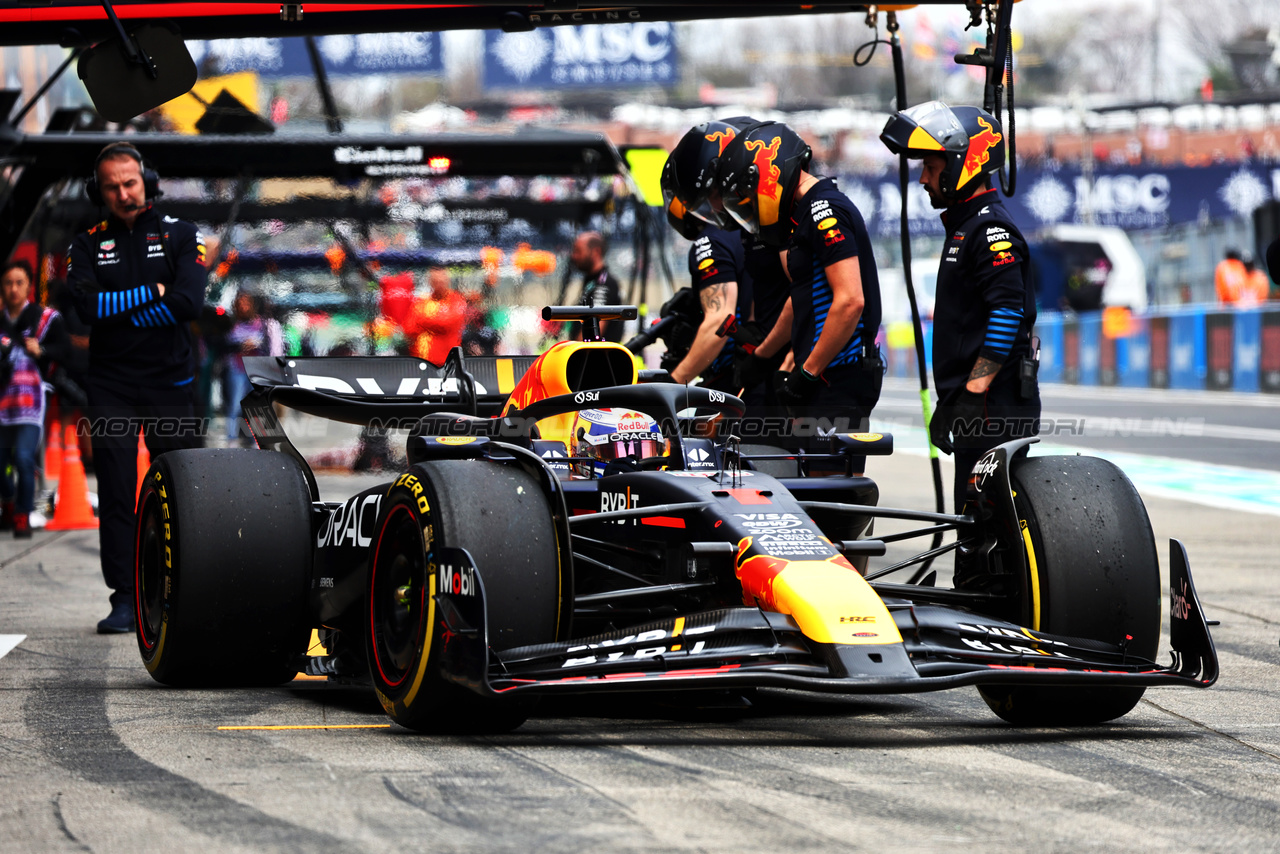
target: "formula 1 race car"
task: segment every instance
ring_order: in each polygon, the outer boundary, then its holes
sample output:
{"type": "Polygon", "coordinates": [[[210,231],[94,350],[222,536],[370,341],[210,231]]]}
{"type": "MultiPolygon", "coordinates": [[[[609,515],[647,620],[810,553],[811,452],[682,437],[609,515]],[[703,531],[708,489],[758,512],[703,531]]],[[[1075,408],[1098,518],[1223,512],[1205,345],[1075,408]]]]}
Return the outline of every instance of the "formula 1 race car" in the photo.
{"type": "MultiPolygon", "coordinates": [[[[965,516],[878,506],[877,484],[855,475],[804,476],[816,457],[826,471],[855,456],[891,453],[892,436],[860,433],[833,435],[827,448],[807,452],[743,446],[731,432],[744,403],[722,392],[645,379],[621,345],[591,341],[558,343],[539,357],[469,358],[456,349],[443,367],[408,358],[246,358],[253,389],[242,405],[260,449],[180,451],[156,459],[139,498],[136,574],[138,644],[147,670],[161,683],[186,686],[282,683],[300,671],[371,684],[390,718],[408,728],[426,731],[502,731],[521,725],[541,694],[771,687],[854,694],[908,693],[974,685],[999,717],[1019,725],[1090,724],[1126,715],[1150,685],[1209,686],[1218,676],[1217,658],[1181,543],[1170,541],[1172,663],[1156,663],[1162,616],[1158,557],[1145,507],[1124,473],[1106,461],[1082,456],[1027,456],[1027,439],[994,448],[974,467],[965,516]],[[365,426],[409,426],[406,471],[339,504],[320,501],[315,477],[279,426],[273,404],[365,426]],[[870,565],[894,543],[928,538],[951,531],[956,540],[882,566],[870,565]],[[957,551],[957,583],[940,587],[931,560],[957,551]],[[874,536],[875,519],[919,523],[913,530],[874,536]],[[307,655],[313,628],[325,654],[307,655]]],[[[586,320],[623,315],[618,309],[546,309],[543,316],[586,320]]]]}

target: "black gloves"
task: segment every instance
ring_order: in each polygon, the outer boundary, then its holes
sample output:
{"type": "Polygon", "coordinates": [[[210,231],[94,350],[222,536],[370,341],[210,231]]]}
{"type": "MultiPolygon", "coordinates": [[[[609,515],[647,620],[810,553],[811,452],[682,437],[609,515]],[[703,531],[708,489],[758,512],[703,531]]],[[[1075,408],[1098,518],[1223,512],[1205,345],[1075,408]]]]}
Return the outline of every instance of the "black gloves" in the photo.
{"type": "Polygon", "coordinates": [[[733,385],[737,388],[748,390],[753,388],[766,380],[775,372],[785,356],[784,352],[771,357],[763,358],[751,353],[739,351],[734,357],[733,368],[733,385]]]}
{"type": "Polygon", "coordinates": [[[941,406],[934,412],[929,425],[930,442],[945,454],[952,454],[955,448],[951,436],[954,427],[955,432],[955,442],[962,446],[980,438],[985,417],[986,400],[985,393],[970,392],[967,388],[962,390],[955,402],[946,406],[941,406]]]}
{"type": "Polygon", "coordinates": [[[823,381],[820,377],[810,374],[798,365],[790,373],[785,375],[785,379],[775,388],[775,395],[779,403],[791,410],[793,415],[798,415],[794,410],[805,405],[818,390],[823,381]]]}

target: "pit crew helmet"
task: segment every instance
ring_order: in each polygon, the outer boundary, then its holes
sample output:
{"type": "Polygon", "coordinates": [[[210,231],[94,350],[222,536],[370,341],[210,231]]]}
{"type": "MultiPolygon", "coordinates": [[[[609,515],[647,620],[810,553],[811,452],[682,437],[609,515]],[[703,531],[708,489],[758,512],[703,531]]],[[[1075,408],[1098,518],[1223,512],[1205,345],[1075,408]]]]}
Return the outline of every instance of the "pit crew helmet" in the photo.
{"type": "Polygon", "coordinates": [[[801,178],[812,157],[812,148],[786,124],[771,121],[760,123],[739,133],[720,157],[717,177],[725,210],[743,229],[758,236],[768,245],[782,247],[789,242],[793,229],[790,214],[801,178]]]}
{"type": "Polygon", "coordinates": [[[715,180],[720,156],[739,130],[758,123],[750,117],[736,117],[727,120],[704,122],[690,129],[675,146],[664,165],[660,180],[668,223],[687,240],[694,240],[707,224],[731,227],[714,209],[710,200],[711,192],[716,189],[715,180]]]}
{"type": "Polygon", "coordinates": [[[986,174],[1000,169],[1005,164],[1005,149],[1002,128],[998,120],[985,110],[969,106],[949,107],[940,101],[933,100],[893,114],[879,137],[892,153],[919,159],[930,153],[943,154],[947,162],[940,180],[940,191],[946,202],[953,203],[971,196],[986,174]]]}
{"type": "Polygon", "coordinates": [[[590,461],[576,462],[574,466],[577,473],[584,477],[600,477],[609,463],[628,457],[639,459],[663,455],[666,450],[666,443],[658,424],[652,417],[636,411],[622,408],[585,409],[578,413],[573,430],[573,456],[590,458],[590,461]]]}

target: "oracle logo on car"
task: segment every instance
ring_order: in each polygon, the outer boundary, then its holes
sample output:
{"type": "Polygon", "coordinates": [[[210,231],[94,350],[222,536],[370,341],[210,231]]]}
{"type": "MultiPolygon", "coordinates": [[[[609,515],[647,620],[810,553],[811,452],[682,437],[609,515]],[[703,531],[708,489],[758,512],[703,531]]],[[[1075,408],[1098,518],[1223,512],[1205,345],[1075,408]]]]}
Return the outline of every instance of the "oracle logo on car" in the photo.
{"type": "Polygon", "coordinates": [[[382,496],[378,494],[356,496],[332,510],[327,521],[322,527],[318,535],[316,544],[318,548],[329,546],[369,547],[372,541],[371,533],[379,511],[382,496]]]}

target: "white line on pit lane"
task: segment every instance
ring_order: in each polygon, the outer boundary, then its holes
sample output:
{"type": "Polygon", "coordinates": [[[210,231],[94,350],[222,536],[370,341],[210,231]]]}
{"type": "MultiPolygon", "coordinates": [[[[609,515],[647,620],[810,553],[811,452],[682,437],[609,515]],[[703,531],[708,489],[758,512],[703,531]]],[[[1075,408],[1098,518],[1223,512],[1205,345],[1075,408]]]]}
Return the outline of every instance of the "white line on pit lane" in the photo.
{"type": "Polygon", "coordinates": [[[1074,422],[1082,425],[1081,434],[1085,436],[1128,437],[1208,438],[1280,443],[1280,430],[1206,423],[1200,418],[1131,418],[1116,416],[1070,414],[1059,412],[1043,412],[1041,421],[1074,422]]]}
{"type": "MultiPolygon", "coordinates": [[[[1105,386],[1087,386],[1053,383],[1040,383],[1041,399],[1056,397],[1073,398],[1092,401],[1105,400],[1149,403],[1194,401],[1201,404],[1237,407],[1280,408],[1280,395],[1250,392],[1240,392],[1176,389],[1160,389],[1105,386]]],[[[919,385],[916,380],[886,377],[883,384],[883,390],[897,392],[913,392],[918,397],[919,385]]],[[[931,399],[936,399],[936,388],[931,384],[930,391],[931,399]]]]}
{"type": "MultiPolygon", "coordinates": [[[[1075,455],[1083,451],[1089,455],[1109,460],[1121,468],[1139,491],[1149,495],[1185,501],[1211,507],[1280,516],[1280,472],[1107,450],[1085,449],[1042,442],[1032,446],[1031,455],[1075,455]]],[[[879,423],[872,419],[872,430],[893,434],[894,438],[894,453],[915,456],[928,456],[923,428],[879,423]]],[[[874,478],[874,471],[869,467],[868,474],[874,478]]]]}
{"type": "MultiPolygon", "coordinates": [[[[1204,418],[1168,417],[1155,417],[1137,418],[1096,414],[1079,414],[1046,410],[1042,412],[1042,422],[1056,421],[1080,425],[1080,436],[1138,438],[1154,437],[1169,438],[1210,438],[1272,443],[1280,443],[1280,429],[1262,428],[1207,423],[1204,418]]],[[[887,399],[883,398],[875,405],[878,411],[887,410],[915,415],[921,412],[919,401],[887,399]]]]}
{"type": "Polygon", "coordinates": [[[26,635],[0,635],[0,658],[2,658],[19,645],[26,637],[26,635]]]}

